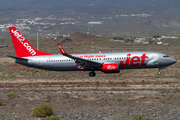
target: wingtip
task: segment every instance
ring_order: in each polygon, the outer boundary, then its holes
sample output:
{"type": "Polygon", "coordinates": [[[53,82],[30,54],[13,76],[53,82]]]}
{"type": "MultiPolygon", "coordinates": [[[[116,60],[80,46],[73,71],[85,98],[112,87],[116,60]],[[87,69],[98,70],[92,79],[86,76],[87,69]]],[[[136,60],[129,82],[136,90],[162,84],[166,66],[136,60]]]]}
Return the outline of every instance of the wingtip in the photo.
{"type": "Polygon", "coordinates": [[[68,56],[67,55],[67,54],[60,44],[58,42],[57,44],[62,55],[68,56]]]}

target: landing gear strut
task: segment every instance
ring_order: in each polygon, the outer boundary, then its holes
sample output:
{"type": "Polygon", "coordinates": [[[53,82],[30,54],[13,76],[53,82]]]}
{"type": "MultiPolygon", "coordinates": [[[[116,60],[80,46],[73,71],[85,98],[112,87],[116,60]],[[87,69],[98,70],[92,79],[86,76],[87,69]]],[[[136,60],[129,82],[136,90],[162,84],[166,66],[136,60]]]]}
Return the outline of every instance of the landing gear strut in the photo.
{"type": "Polygon", "coordinates": [[[91,77],[95,77],[96,73],[94,72],[90,72],[89,75],[91,77]]]}
{"type": "Polygon", "coordinates": [[[158,75],[162,74],[161,73],[159,68],[159,70],[158,75]]]}

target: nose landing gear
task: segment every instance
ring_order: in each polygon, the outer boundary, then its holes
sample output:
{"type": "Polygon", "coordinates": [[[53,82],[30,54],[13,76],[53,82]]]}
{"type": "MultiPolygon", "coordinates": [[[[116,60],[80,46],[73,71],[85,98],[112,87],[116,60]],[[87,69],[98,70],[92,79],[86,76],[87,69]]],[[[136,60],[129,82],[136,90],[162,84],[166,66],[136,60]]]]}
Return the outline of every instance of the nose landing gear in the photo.
{"type": "Polygon", "coordinates": [[[158,75],[160,75],[161,74],[160,69],[161,71],[160,67],[159,70],[158,75]]]}
{"type": "Polygon", "coordinates": [[[162,69],[166,69],[168,67],[160,67],[159,70],[158,75],[162,74],[161,73],[160,70],[162,69]]]}

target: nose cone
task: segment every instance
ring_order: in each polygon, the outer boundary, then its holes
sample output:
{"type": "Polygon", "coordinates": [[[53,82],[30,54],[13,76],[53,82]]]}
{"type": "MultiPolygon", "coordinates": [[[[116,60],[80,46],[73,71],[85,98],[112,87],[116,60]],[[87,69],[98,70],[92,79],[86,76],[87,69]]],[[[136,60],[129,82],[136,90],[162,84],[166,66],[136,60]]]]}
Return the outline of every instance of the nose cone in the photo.
{"type": "Polygon", "coordinates": [[[177,62],[176,59],[172,58],[171,59],[171,63],[173,64],[177,62]]]}

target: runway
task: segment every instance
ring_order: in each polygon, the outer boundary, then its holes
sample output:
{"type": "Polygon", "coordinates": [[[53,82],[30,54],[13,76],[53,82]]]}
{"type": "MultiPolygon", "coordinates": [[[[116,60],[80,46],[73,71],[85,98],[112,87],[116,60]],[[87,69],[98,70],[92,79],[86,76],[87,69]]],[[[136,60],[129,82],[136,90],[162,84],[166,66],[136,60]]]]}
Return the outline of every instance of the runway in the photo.
{"type": "Polygon", "coordinates": [[[82,91],[89,92],[95,92],[93,91],[100,92],[104,92],[104,91],[113,93],[125,91],[133,92],[134,91],[141,91],[145,92],[152,91],[158,92],[156,91],[165,91],[163,90],[170,91],[180,91],[180,83],[179,78],[180,76],[123,76],[121,77],[47,77],[15,77],[11,78],[9,77],[4,78],[0,78],[0,91],[17,91],[21,92],[26,91],[37,91],[66,92],[84,92],[82,91]]]}

